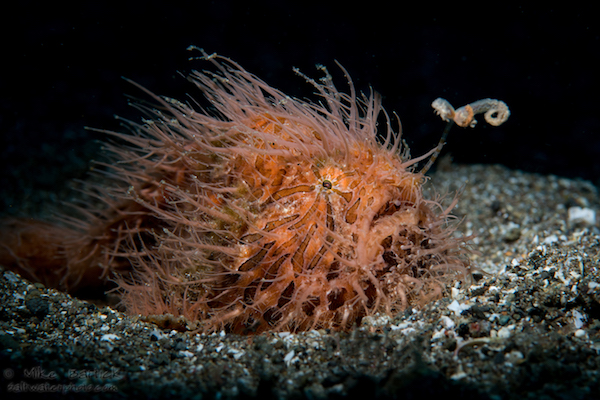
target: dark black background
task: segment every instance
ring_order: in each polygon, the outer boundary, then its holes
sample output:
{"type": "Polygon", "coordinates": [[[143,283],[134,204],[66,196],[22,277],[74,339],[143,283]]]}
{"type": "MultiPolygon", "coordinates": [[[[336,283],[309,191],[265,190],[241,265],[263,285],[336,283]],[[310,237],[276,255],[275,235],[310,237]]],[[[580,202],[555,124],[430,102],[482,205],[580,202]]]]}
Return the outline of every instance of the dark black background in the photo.
{"type": "MultiPolygon", "coordinates": [[[[119,77],[125,76],[162,95],[180,98],[201,94],[180,75],[207,66],[201,61],[189,61],[187,47],[192,44],[235,60],[273,86],[295,97],[310,97],[313,89],[291,71],[293,66],[316,78],[315,63],[325,64],[334,73],[336,60],[346,67],[360,90],[367,91],[371,87],[383,95],[385,109],[398,112],[414,156],[434,147],[445,125],[433,113],[429,103],[441,95],[458,107],[486,96],[501,99],[509,104],[512,114],[508,122],[497,128],[487,126],[481,117],[476,130],[453,129],[446,150],[457,163],[495,163],[526,171],[587,179],[600,184],[600,82],[599,26],[591,5],[578,8],[497,3],[472,6],[455,2],[446,5],[406,2],[351,2],[221,1],[171,2],[163,1],[51,2],[22,1],[3,12],[0,87],[0,184],[3,190],[30,196],[35,190],[57,191],[68,179],[84,176],[89,160],[95,157],[102,134],[83,130],[84,126],[119,130],[113,114],[139,119],[122,94],[141,96],[139,91],[119,77]]],[[[344,88],[344,78],[337,80],[337,87],[344,88]]]]}

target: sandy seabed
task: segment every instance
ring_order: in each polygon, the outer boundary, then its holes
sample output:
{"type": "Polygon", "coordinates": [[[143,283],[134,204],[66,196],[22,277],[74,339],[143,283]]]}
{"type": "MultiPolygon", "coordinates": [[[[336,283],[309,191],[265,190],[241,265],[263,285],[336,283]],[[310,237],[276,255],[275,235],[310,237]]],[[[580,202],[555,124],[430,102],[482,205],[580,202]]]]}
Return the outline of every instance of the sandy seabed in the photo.
{"type": "Polygon", "coordinates": [[[464,188],[455,214],[464,219],[458,231],[474,235],[472,265],[478,269],[472,282],[449,287],[443,299],[393,317],[383,316],[362,319],[362,325],[349,332],[312,331],[299,334],[271,333],[248,337],[219,333],[208,335],[184,331],[181,321],[164,320],[157,325],[138,316],[129,316],[109,307],[96,305],[24,280],[12,272],[0,268],[0,361],[2,398],[24,397],[33,393],[49,398],[237,398],[318,399],[341,398],[424,398],[440,394],[446,399],[600,399],[600,231],[594,215],[600,210],[598,189],[588,182],[512,171],[499,166],[472,165],[443,168],[431,177],[437,194],[464,188]]]}

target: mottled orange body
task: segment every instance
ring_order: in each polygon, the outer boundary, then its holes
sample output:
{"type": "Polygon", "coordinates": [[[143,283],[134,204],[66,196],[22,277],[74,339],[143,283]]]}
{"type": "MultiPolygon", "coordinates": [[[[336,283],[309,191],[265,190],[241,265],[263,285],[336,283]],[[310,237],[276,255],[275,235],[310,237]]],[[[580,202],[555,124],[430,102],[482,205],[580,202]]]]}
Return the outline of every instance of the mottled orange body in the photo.
{"type": "MultiPolygon", "coordinates": [[[[415,205],[419,200],[422,177],[417,174],[407,173],[399,157],[387,151],[357,144],[346,153],[342,152],[323,158],[312,158],[300,153],[286,157],[257,155],[247,160],[234,160],[235,175],[244,176],[249,191],[255,197],[245,208],[253,211],[247,231],[240,237],[239,254],[233,262],[232,273],[237,277],[228,280],[223,290],[228,300],[223,304],[229,311],[228,317],[238,315],[240,326],[245,326],[248,318],[267,323],[293,324],[297,329],[307,329],[322,318],[343,327],[354,321],[366,311],[355,306],[357,302],[390,312],[397,299],[389,299],[394,289],[381,284],[378,278],[393,271],[383,258],[384,251],[392,251],[381,243],[384,239],[395,235],[407,225],[418,223],[419,217],[415,205]],[[242,305],[230,300],[243,298],[242,305]]],[[[320,142],[319,135],[302,126],[293,126],[293,130],[302,132],[306,142],[320,142]]],[[[283,132],[275,124],[262,121],[256,126],[264,132],[283,132]]],[[[286,120],[275,122],[291,129],[286,120]]]]}
{"type": "MultiPolygon", "coordinates": [[[[209,116],[175,100],[155,97],[161,109],[147,110],[154,118],[134,127],[135,135],[111,133],[129,145],[109,145],[115,161],[105,164],[112,184],[106,187],[93,185],[88,188],[107,204],[106,209],[87,211],[71,226],[78,243],[54,243],[64,256],[63,285],[72,290],[96,269],[118,281],[124,304],[131,313],[154,314],[171,313],[199,321],[203,330],[223,329],[244,334],[271,330],[348,329],[366,316],[381,312],[390,314],[440,295],[446,281],[464,277],[468,269],[461,239],[452,239],[448,208],[422,198],[423,175],[410,170],[417,160],[411,160],[388,124],[385,144],[376,139],[376,120],[381,108],[378,96],[357,98],[350,81],[350,95],[338,92],[327,74],[321,83],[312,82],[328,106],[293,99],[272,88],[230,61],[207,56],[218,69],[218,73],[194,73],[191,77],[218,111],[218,116],[209,116]],[[73,257],[75,248],[90,254],[73,257]]],[[[28,261],[27,246],[12,245],[12,254],[19,254],[14,268],[32,272],[41,267],[28,261]]]]}

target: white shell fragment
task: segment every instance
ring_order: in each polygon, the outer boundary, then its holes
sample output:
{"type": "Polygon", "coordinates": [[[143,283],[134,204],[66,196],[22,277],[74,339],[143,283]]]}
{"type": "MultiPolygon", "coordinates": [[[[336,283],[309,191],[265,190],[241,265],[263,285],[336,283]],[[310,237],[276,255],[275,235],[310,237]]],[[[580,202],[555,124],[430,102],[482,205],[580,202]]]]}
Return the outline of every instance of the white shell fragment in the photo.
{"type": "Polygon", "coordinates": [[[596,221],[596,212],[592,209],[575,206],[568,209],[568,224],[571,226],[591,226],[595,225],[596,221]]]}

